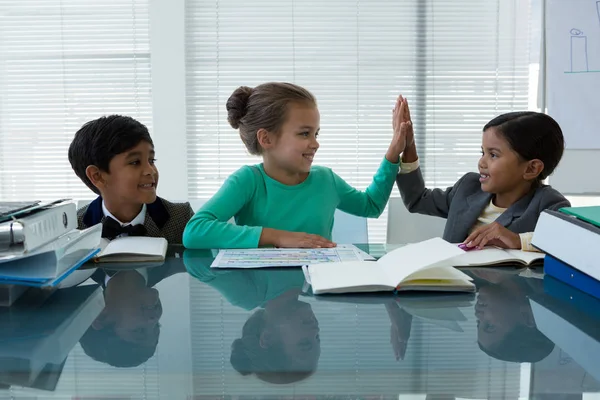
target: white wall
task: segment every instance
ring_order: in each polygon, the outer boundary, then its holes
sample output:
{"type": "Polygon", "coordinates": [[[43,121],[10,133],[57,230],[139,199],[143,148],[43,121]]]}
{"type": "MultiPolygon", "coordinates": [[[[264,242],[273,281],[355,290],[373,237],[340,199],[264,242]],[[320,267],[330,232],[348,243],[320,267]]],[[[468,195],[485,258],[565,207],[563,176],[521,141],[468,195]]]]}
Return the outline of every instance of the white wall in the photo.
{"type": "Polygon", "coordinates": [[[158,195],[170,199],[188,199],[187,184],[186,113],[186,94],[185,87],[186,83],[185,56],[185,0],[150,0],[150,42],[152,75],[153,129],[151,133],[157,152],[157,157],[160,176],[160,183],[158,187],[158,195]]]}
{"type": "MultiPolygon", "coordinates": [[[[153,129],[151,133],[156,148],[160,174],[159,195],[169,199],[188,199],[187,184],[186,114],[185,91],[186,80],[185,71],[185,0],[150,0],[150,42],[152,75],[153,129]]],[[[161,335],[162,349],[169,349],[169,354],[159,353],[161,367],[165,373],[160,380],[161,393],[179,393],[183,399],[192,392],[192,381],[189,373],[192,369],[191,349],[190,310],[189,293],[186,274],[181,274],[158,284],[158,290],[173,293],[173,285],[183,288],[180,299],[162,298],[164,312],[161,321],[162,326],[161,335]],[[171,288],[160,287],[167,285],[171,288]]]]}

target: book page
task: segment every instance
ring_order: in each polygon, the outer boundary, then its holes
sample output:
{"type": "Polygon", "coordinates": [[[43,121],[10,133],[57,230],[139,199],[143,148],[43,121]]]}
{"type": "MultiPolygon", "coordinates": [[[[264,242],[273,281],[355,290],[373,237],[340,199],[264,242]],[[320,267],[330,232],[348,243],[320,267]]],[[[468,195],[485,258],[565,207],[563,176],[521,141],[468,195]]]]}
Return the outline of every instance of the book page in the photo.
{"type": "Polygon", "coordinates": [[[418,271],[433,267],[442,262],[465,253],[465,252],[456,245],[447,242],[440,238],[435,238],[421,242],[407,245],[397,249],[387,254],[378,260],[384,272],[388,277],[388,284],[396,286],[410,275],[418,271]]]}
{"type": "Polygon", "coordinates": [[[385,275],[378,266],[378,262],[370,261],[355,261],[330,264],[321,264],[308,266],[308,279],[315,293],[337,289],[341,289],[367,287],[387,287],[390,291],[394,289],[395,285],[389,283],[385,275]]]}
{"type": "Polygon", "coordinates": [[[462,280],[471,281],[472,278],[461,271],[455,268],[449,267],[441,267],[437,268],[429,268],[415,272],[404,279],[403,283],[409,283],[414,280],[462,280]]]}
{"type": "Polygon", "coordinates": [[[128,236],[115,239],[109,242],[102,252],[99,257],[102,257],[112,255],[126,254],[147,255],[162,257],[166,254],[167,242],[164,238],[133,236],[128,236]]]}
{"type": "Polygon", "coordinates": [[[546,257],[544,253],[519,250],[509,249],[505,251],[512,256],[512,258],[518,259],[522,261],[528,265],[538,260],[542,260],[546,257]]]}
{"type": "Polygon", "coordinates": [[[526,261],[522,259],[520,253],[527,253],[519,250],[516,254],[509,251],[495,247],[485,247],[484,249],[478,250],[470,250],[459,256],[453,258],[446,263],[441,263],[444,265],[459,267],[474,266],[480,266],[491,265],[510,262],[519,263],[526,261]]]}

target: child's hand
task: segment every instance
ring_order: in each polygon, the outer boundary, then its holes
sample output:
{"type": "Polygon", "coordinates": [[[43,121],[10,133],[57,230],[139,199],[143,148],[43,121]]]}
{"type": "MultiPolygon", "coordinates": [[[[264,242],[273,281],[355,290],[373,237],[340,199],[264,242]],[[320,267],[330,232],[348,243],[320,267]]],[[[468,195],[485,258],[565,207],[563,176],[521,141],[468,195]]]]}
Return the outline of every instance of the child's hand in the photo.
{"type": "Polygon", "coordinates": [[[305,233],[284,231],[281,231],[276,246],[284,248],[327,248],[336,247],[336,244],[329,240],[318,235],[305,233]]]}
{"type": "Polygon", "coordinates": [[[393,112],[393,126],[394,134],[387,153],[386,152],[386,157],[390,162],[395,163],[399,162],[399,157],[406,147],[412,145],[414,141],[414,135],[407,103],[401,96],[399,96],[393,112]]]}
{"type": "Polygon", "coordinates": [[[464,242],[469,247],[484,248],[487,244],[509,249],[521,249],[521,242],[519,234],[513,232],[496,222],[480,227],[470,234],[464,242]]]}
{"type": "Polygon", "coordinates": [[[268,228],[264,228],[260,240],[259,245],[270,245],[282,248],[327,248],[336,247],[335,243],[318,235],[299,232],[294,232],[281,230],[277,230],[268,228]]]}

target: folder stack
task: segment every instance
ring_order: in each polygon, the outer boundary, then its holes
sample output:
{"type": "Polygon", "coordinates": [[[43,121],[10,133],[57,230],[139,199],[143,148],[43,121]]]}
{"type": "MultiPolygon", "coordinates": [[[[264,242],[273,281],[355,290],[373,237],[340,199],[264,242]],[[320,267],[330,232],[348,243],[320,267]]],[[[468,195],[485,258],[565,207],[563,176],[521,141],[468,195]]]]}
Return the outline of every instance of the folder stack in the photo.
{"type": "Polygon", "coordinates": [[[600,298],[600,206],[591,206],[589,207],[573,207],[563,208],[558,211],[546,210],[541,214],[535,229],[532,244],[539,249],[547,254],[544,261],[544,270],[545,274],[553,277],[597,298],[600,298]]]}
{"type": "Polygon", "coordinates": [[[101,224],[82,231],[77,230],[77,215],[75,201],[64,199],[45,203],[38,201],[8,202],[0,202],[0,305],[9,306],[24,292],[23,287],[54,287],[86,261],[95,255],[100,250],[101,224]]]}

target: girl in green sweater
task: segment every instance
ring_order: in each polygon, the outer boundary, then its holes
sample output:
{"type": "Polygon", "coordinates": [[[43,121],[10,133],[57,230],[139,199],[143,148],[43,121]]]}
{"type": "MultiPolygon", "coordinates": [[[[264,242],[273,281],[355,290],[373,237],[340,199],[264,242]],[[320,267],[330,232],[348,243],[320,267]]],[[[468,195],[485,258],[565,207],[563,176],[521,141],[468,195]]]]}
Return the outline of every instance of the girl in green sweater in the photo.
{"type": "Polygon", "coordinates": [[[401,122],[404,103],[397,100],[393,113],[393,133],[390,145],[369,187],[363,192],[352,187],[329,168],[321,166],[313,166],[313,159],[319,147],[320,116],[314,96],[304,88],[288,83],[266,83],[253,88],[243,86],[236,89],[227,101],[228,121],[234,129],[239,129],[240,136],[250,154],[262,156],[263,163],[252,166],[244,166],[229,176],[220,189],[192,218],[187,225],[183,237],[184,245],[189,248],[255,248],[261,246],[304,248],[333,247],[331,235],[336,208],[361,217],[378,218],[386,206],[399,169],[399,158],[406,145],[409,122],[401,122]],[[227,223],[233,216],[236,224],[227,223]]]}

